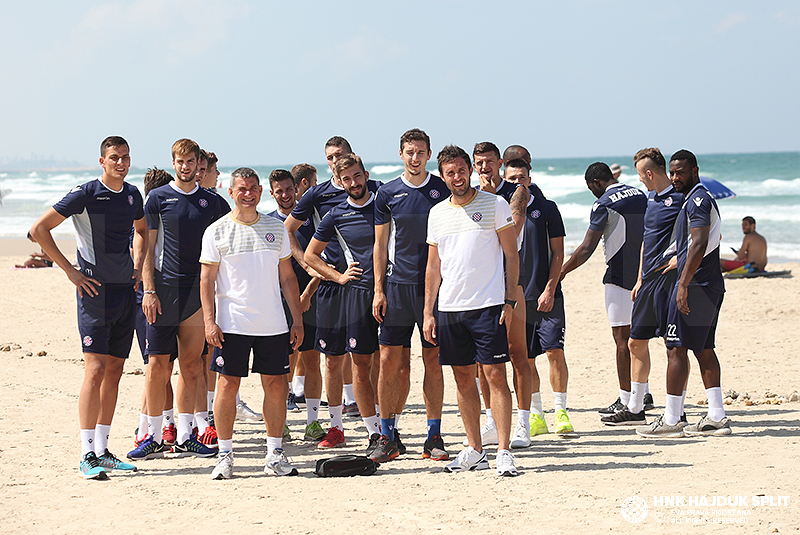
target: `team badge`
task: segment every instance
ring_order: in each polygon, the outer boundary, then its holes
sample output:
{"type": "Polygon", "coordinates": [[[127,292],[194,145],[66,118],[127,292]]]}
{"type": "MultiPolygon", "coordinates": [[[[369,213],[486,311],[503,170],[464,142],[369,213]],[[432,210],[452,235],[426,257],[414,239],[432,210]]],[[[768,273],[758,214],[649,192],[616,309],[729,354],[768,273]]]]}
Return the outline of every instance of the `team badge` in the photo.
{"type": "Polygon", "coordinates": [[[664,201],[664,205],[668,207],[672,205],[673,204],[673,200],[672,197],[667,197],[664,201]]]}
{"type": "Polygon", "coordinates": [[[482,214],[479,212],[477,212],[472,215],[472,217],[473,221],[477,222],[481,221],[482,217],[482,214]]]}
{"type": "Polygon", "coordinates": [[[271,242],[269,243],[274,242],[275,238],[275,236],[271,233],[267,233],[265,236],[266,241],[271,242]]]}
{"type": "Polygon", "coordinates": [[[83,338],[83,342],[84,346],[91,346],[93,342],[93,339],[89,336],[88,335],[83,338]]]}
{"type": "Polygon", "coordinates": [[[216,357],[215,361],[217,366],[221,368],[224,367],[225,361],[222,355],[220,355],[216,357]]]}
{"type": "Polygon", "coordinates": [[[320,339],[319,342],[319,346],[323,349],[327,348],[326,347],[326,342],[322,339],[320,339]]]}
{"type": "Polygon", "coordinates": [[[700,197],[695,197],[693,200],[696,205],[697,206],[699,207],[700,206],[702,202],[702,198],[700,197]]]}
{"type": "Polygon", "coordinates": [[[132,195],[128,195],[128,201],[129,205],[133,205],[134,200],[132,195]]]}
{"type": "Polygon", "coordinates": [[[208,202],[206,199],[202,198],[199,200],[199,204],[202,208],[206,208],[208,206],[208,202]]]}
{"type": "Polygon", "coordinates": [[[353,337],[352,336],[349,340],[349,344],[351,348],[355,348],[357,344],[357,339],[356,339],[353,337]]]}
{"type": "Polygon", "coordinates": [[[541,214],[541,212],[537,209],[538,210],[534,210],[531,214],[534,219],[537,218],[539,218],[541,214]]]}
{"type": "Polygon", "coordinates": [[[302,226],[307,226],[312,222],[310,221],[312,220],[308,219],[303,222],[302,226]]]}
{"type": "Polygon", "coordinates": [[[434,199],[438,198],[440,196],[440,192],[438,190],[432,189],[429,193],[430,197],[434,199]]]}

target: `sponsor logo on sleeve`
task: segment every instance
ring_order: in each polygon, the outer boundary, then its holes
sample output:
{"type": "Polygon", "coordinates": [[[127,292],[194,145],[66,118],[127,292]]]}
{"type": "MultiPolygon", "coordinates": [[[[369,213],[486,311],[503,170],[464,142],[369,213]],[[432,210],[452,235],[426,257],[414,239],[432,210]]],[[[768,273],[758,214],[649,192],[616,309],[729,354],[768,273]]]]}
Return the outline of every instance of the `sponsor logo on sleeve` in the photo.
{"type": "Polygon", "coordinates": [[[702,200],[704,200],[700,197],[695,197],[693,200],[697,207],[698,205],[698,207],[702,204],[702,200]]]}

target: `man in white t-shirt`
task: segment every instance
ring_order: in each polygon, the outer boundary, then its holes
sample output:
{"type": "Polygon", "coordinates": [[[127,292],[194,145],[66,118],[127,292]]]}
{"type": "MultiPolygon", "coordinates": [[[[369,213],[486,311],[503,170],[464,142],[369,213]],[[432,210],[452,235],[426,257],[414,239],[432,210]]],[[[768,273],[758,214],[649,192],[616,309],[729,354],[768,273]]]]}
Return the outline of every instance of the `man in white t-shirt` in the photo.
{"type": "Polygon", "coordinates": [[[494,416],[498,432],[497,473],[502,476],[517,476],[514,458],[509,450],[511,419],[511,394],[507,383],[505,363],[509,361],[507,330],[512,319],[519,263],[514,226],[510,207],[502,197],[470,187],[471,164],[469,155],[461,148],[451,145],[443,148],[437,157],[439,172],[451,193],[451,198],[431,208],[428,223],[429,252],[426,271],[423,336],[431,343],[438,342],[440,364],[452,367],[458,391],[459,406],[469,445],[444,470],[448,472],[488,469],[489,465],[481,443],[480,428],[480,400],[475,379],[477,362],[481,362],[490,389],[494,416]],[[511,285],[504,283],[504,258],[507,278],[511,285]],[[433,316],[438,294],[438,317],[433,316]]]}
{"type": "Polygon", "coordinates": [[[249,168],[240,168],[232,173],[229,194],[236,204],[233,211],[210,226],[204,233],[201,256],[201,298],[203,305],[206,341],[215,348],[210,368],[219,373],[214,409],[219,445],[219,458],[212,475],[212,479],[227,479],[232,476],[233,462],[232,436],[236,410],[236,398],[241,378],[247,376],[250,351],[254,354],[252,371],[260,374],[264,392],[263,413],[267,431],[267,451],[265,472],[280,475],[297,475],[297,470],[287,461],[282,448],[282,436],[286,418],[287,375],[289,371],[289,354],[303,342],[303,327],[298,285],[292,266],[288,232],[279,220],[259,214],[256,208],[261,198],[262,190],[257,173],[249,168]],[[293,324],[289,330],[281,299],[281,289],[291,312],[293,324]]]}

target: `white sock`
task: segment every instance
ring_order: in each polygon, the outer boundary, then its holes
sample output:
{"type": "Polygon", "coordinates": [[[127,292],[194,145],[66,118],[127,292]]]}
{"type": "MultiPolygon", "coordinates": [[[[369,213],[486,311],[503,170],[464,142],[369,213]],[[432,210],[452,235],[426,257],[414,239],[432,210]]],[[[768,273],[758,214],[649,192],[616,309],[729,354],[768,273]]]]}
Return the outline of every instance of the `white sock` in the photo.
{"type": "Polygon", "coordinates": [[[95,438],[94,451],[98,457],[104,454],[107,448],[111,425],[97,424],[95,430],[95,438]]]}
{"type": "Polygon", "coordinates": [[[207,391],[207,407],[209,411],[213,411],[213,404],[215,395],[215,391],[211,390],[212,391],[207,391]]]}
{"type": "Polygon", "coordinates": [[[236,397],[236,403],[238,406],[241,402],[241,400],[239,392],[237,390],[236,397]]]}
{"type": "Polygon", "coordinates": [[[342,408],[342,404],[335,406],[329,406],[329,411],[331,422],[331,428],[336,427],[343,431],[342,408]]]}
{"type": "Polygon", "coordinates": [[[494,427],[496,425],[494,421],[491,408],[487,408],[486,410],[485,408],[486,418],[486,425],[494,427]]]}
{"type": "Polygon", "coordinates": [[[365,424],[367,431],[368,438],[376,433],[380,435],[381,433],[381,429],[380,418],[376,415],[372,416],[362,418],[365,424]]]}
{"type": "Polygon", "coordinates": [[[276,449],[282,449],[282,437],[273,437],[267,436],[267,449],[270,454],[276,449]]]}
{"type": "Polygon", "coordinates": [[[645,394],[650,393],[649,386],[649,382],[645,382],[645,394]]]}
{"type": "Polygon", "coordinates": [[[531,411],[537,414],[538,416],[543,417],[543,412],[541,396],[541,392],[533,392],[531,398],[531,411]]]}
{"type": "Polygon", "coordinates": [[[159,416],[148,416],[148,434],[152,436],[154,441],[157,443],[161,443],[163,439],[163,416],[161,415],[159,416]]]}
{"type": "Polygon", "coordinates": [[[481,391],[480,380],[477,376],[475,379],[479,396],[481,395],[481,391]]]}
{"type": "Polygon", "coordinates": [[[305,395],[304,386],[305,376],[295,376],[293,382],[293,386],[296,396],[300,397],[305,395]]]}
{"type": "Polygon", "coordinates": [[[307,398],[307,424],[310,424],[314,421],[319,421],[319,411],[321,400],[319,399],[315,399],[307,398]]]}
{"type": "Polygon", "coordinates": [[[163,426],[167,427],[171,425],[175,425],[174,414],[174,409],[169,409],[162,412],[163,417],[163,426]]]}
{"type": "Polygon", "coordinates": [[[629,391],[625,391],[621,389],[619,391],[620,402],[621,402],[623,406],[627,406],[629,402],[631,393],[629,391]]]}
{"type": "Polygon", "coordinates": [[[189,413],[178,413],[177,440],[177,444],[182,444],[186,442],[189,438],[191,434],[192,428],[192,424],[193,414],[189,413]]]}
{"type": "Polygon", "coordinates": [[[525,426],[527,429],[529,425],[529,420],[531,411],[527,410],[519,409],[518,412],[518,420],[519,424],[525,426]]]}
{"type": "Polygon", "coordinates": [[[726,416],[724,408],[721,387],[714,387],[706,389],[709,410],[708,413],[709,418],[715,421],[719,421],[726,416]]]}
{"type": "Polygon", "coordinates": [[[148,417],[145,413],[140,413],[139,418],[139,423],[137,432],[136,439],[140,441],[144,439],[144,438],[148,433],[148,417]]]}
{"type": "Polygon", "coordinates": [[[351,404],[356,403],[354,395],[353,386],[352,384],[344,384],[343,387],[343,391],[344,403],[348,405],[353,405],[351,404]]]}
{"type": "Polygon", "coordinates": [[[627,407],[630,412],[636,414],[642,411],[644,407],[644,397],[648,387],[648,383],[631,382],[631,395],[627,407]]]}
{"type": "Polygon", "coordinates": [[[198,436],[203,435],[206,431],[209,426],[208,411],[202,411],[195,413],[195,419],[194,417],[198,431],[198,436]]]}
{"type": "Polygon", "coordinates": [[[555,392],[554,390],[553,394],[554,400],[555,410],[566,410],[567,406],[567,392],[555,392]]]}
{"type": "Polygon", "coordinates": [[[228,452],[232,451],[232,443],[233,443],[232,439],[224,440],[222,439],[218,439],[218,443],[219,451],[220,453],[224,452],[228,452]]]}
{"type": "Polygon", "coordinates": [[[664,416],[665,423],[671,426],[677,424],[683,411],[683,403],[682,396],[676,396],[667,394],[666,399],[666,404],[664,416]]]}
{"type": "Polygon", "coordinates": [[[400,427],[400,419],[402,415],[402,412],[400,412],[395,415],[395,423],[394,428],[399,431],[400,427]]]}
{"type": "Polygon", "coordinates": [[[378,404],[375,405],[375,410],[376,414],[375,414],[379,419],[380,417],[380,408],[378,404]]]}
{"type": "Polygon", "coordinates": [[[90,429],[81,429],[80,432],[81,437],[82,457],[90,452],[94,452],[94,448],[95,434],[96,432],[94,428],[90,429]]]}

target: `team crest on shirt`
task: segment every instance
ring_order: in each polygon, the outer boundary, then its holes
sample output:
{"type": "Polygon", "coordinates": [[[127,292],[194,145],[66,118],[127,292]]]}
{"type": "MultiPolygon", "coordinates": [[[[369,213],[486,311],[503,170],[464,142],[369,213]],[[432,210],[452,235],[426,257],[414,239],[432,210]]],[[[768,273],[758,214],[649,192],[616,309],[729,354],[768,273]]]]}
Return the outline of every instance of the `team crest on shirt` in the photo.
{"type": "Polygon", "coordinates": [[[267,233],[265,236],[266,241],[271,242],[269,243],[274,242],[275,238],[275,236],[271,233],[267,233]]]}
{"type": "Polygon", "coordinates": [[[531,215],[535,220],[535,218],[539,218],[541,214],[541,212],[537,209],[538,210],[534,210],[531,214],[531,215]]]}
{"type": "Polygon", "coordinates": [[[83,338],[83,342],[84,346],[91,346],[93,342],[93,339],[89,336],[88,335],[83,338]]]}
{"type": "Polygon", "coordinates": [[[664,205],[668,207],[672,205],[673,204],[673,200],[672,197],[667,197],[664,201],[664,205]]]}
{"type": "Polygon", "coordinates": [[[307,226],[312,222],[310,221],[312,220],[308,219],[303,222],[302,226],[307,226]]]}
{"type": "Polygon", "coordinates": [[[128,201],[129,205],[133,205],[134,199],[132,195],[128,195],[128,201]]]}
{"type": "Polygon", "coordinates": [[[698,208],[701,204],[703,199],[700,197],[695,197],[693,200],[697,207],[698,205],[698,208]]]}
{"type": "Polygon", "coordinates": [[[431,189],[429,193],[430,197],[434,199],[438,198],[440,196],[440,192],[438,190],[434,189],[431,189]]]}
{"type": "Polygon", "coordinates": [[[323,349],[325,349],[327,344],[326,343],[324,339],[319,339],[319,346],[323,349]]]}
{"type": "Polygon", "coordinates": [[[482,214],[479,212],[477,212],[472,215],[472,217],[473,221],[477,222],[481,221],[482,217],[482,214]]]}
{"type": "Polygon", "coordinates": [[[199,207],[205,208],[208,206],[208,202],[206,199],[202,198],[201,198],[198,203],[201,206],[199,207]]]}
{"type": "Polygon", "coordinates": [[[357,345],[357,339],[353,337],[352,336],[349,340],[349,344],[351,348],[355,348],[357,345]]]}
{"type": "Polygon", "coordinates": [[[217,366],[221,368],[224,367],[225,362],[224,359],[222,355],[220,355],[216,357],[215,362],[217,366]]]}

